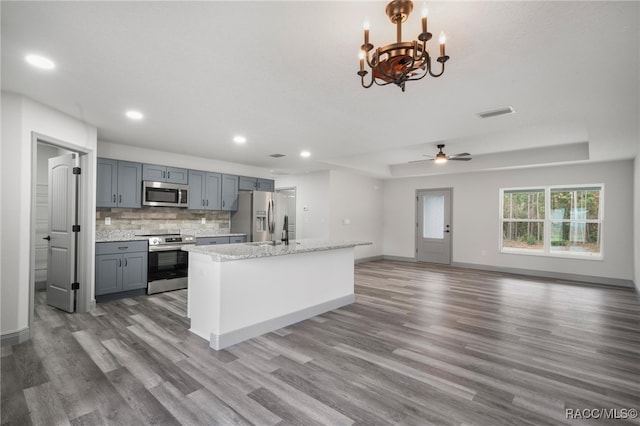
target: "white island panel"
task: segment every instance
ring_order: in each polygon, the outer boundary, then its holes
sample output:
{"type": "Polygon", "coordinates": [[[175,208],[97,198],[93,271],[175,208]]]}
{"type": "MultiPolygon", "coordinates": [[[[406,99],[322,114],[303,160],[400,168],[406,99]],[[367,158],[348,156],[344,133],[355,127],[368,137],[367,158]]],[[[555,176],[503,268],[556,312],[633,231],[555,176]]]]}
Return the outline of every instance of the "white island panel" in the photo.
{"type": "Polygon", "coordinates": [[[242,341],[346,305],[354,302],[354,247],[301,252],[295,254],[252,258],[246,258],[240,261],[218,261],[209,254],[200,253],[194,250],[190,252],[189,267],[188,313],[191,319],[191,331],[203,338],[210,340],[210,346],[215,349],[221,349],[242,341]]]}

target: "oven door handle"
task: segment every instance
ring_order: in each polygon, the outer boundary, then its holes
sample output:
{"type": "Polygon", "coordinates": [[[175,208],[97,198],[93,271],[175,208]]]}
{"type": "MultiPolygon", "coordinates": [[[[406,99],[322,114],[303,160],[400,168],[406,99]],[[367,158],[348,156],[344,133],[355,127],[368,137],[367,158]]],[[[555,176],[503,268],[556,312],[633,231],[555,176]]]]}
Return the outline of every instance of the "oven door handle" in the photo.
{"type": "Polygon", "coordinates": [[[155,252],[172,251],[181,250],[182,247],[186,245],[195,245],[192,243],[185,243],[187,244],[171,245],[153,246],[149,246],[149,252],[155,252]]]}

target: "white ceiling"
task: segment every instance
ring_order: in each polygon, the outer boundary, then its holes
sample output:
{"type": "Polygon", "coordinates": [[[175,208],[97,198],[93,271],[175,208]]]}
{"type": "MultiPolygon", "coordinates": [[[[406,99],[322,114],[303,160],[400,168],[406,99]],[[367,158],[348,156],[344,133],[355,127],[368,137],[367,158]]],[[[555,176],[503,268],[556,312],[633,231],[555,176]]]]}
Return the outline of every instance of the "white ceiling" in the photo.
{"type": "MultiPolygon", "coordinates": [[[[382,178],[577,161],[601,161],[636,157],[640,138],[639,6],[638,2],[428,2],[430,31],[437,35],[442,28],[447,32],[447,54],[451,56],[444,76],[408,83],[404,94],[396,86],[361,88],[356,72],[364,18],[371,21],[371,41],[377,46],[393,42],[396,30],[384,14],[385,2],[216,2],[1,2],[2,89],[22,94],[97,126],[99,140],[247,164],[274,170],[274,174],[342,167],[382,178]],[[436,168],[432,162],[406,163],[436,152],[435,144],[446,143],[446,153],[471,152],[475,160],[436,168]],[[48,56],[58,64],[53,72],[30,68],[22,58],[32,51],[48,56]],[[517,114],[480,120],[476,113],[512,104],[517,114]],[[147,115],[142,122],[131,122],[122,115],[128,108],[138,108],[147,115]],[[249,139],[244,146],[235,145],[230,139],[239,132],[249,139]],[[313,157],[304,160],[297,154],[307,148],[313,157]],[[276,152],[287,155],[279,160],[267,156],[276,152]]],[[[419,2],[404,28],[405,39],[416,37],[420,30],[419,2]]]]}

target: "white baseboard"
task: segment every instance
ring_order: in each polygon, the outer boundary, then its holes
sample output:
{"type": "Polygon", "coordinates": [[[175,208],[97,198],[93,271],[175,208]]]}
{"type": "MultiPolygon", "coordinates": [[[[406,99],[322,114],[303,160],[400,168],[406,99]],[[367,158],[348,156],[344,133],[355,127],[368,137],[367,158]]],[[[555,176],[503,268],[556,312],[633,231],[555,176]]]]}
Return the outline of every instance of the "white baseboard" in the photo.
{"type": "Polygon", "coordinates": [[[210,338],[210,347],[217,350],[220,350],[249,339],[287,326],[313,317],[338,308],[354,303],[355,299],[355,294],[345,296],[275,318],[219,335],[211,333],[210,338]]]}
{"type": "Polygon", "coordinates": [[[9,346],[22,343],[30,339],[30,331],[29,327],[24,328],[24,329],[14,332],[5,333],[0,336],[0,346],[4,347],[5,346],[9,346]]]}

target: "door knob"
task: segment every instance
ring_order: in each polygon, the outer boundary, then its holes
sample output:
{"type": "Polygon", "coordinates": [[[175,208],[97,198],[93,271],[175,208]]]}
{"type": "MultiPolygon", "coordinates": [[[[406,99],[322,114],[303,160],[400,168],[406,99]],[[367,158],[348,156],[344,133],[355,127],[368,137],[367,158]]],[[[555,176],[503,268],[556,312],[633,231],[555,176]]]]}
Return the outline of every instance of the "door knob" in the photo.
{"type": "Polygon", "coordinates": [[[47,237],[43,237],[43,240],[47,240],[50,241],[51,239],[51,237],[49,236],[45,236],[47,237]]]}

